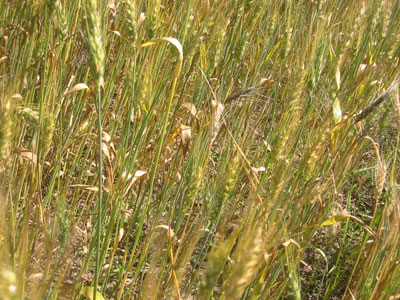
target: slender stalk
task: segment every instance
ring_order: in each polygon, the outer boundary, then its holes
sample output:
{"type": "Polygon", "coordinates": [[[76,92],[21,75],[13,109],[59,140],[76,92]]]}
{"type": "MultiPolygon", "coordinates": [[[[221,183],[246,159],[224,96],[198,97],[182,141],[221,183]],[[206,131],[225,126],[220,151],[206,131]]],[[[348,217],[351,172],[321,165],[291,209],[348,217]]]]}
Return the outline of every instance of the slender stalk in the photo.
{"type": "Polygon", "coordinates": [[[98,193],[97,216],[97,229],[96,236],[97,240],[96,253],[96,266],[95,271],[94,286],[93,299],[96,300],[96,294],[101,267],[101,236],[102,214],[102,206],[103,198],[102,200],[103,192],[103,180],[102,176],[103,166],[102,141],[102,130],[101,107],[101,84],[98,80],[96,90],[97,88],[97,114],[98,136],[98,193]]]}
{"type": "Polygon", "coordinates": [[[97,289],[101,267],[101,234],[102,216],[101,212],[102,208],[102,191],[103,187],[102,176],[103,171],[102,146],[102,120],[101,111],[102,107],[101,94],[101,90],[104,84],[104,55],[105,51],[102,36],[101,20],[100,16],[101,6],[96,0],[91,0],[87,2],[86,10],[87,18],[88,42],[90,53],[90,64],[96,83],[97,113],[98,135],[98,192],[97,215],[97,232],[96,236],[97,240],[96,253],[96,260],[93,295],[93,299],[96,300],[97,289]]]}

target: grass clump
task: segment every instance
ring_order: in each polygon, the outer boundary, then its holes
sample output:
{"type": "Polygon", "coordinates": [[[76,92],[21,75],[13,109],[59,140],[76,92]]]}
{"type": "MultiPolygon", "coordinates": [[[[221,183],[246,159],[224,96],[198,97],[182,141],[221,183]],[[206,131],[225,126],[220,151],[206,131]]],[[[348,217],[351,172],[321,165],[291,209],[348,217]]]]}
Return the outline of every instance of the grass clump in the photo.
{"type": "Polygon", "coordinates": [[[396,299],[400,293],[398,157],[400,118],[399,79],[400,4],[396,1],[265,1],[261,0],[197,1],[33,1],[0,1],[0,239],[0,299],[137,299],[396,299]]]}

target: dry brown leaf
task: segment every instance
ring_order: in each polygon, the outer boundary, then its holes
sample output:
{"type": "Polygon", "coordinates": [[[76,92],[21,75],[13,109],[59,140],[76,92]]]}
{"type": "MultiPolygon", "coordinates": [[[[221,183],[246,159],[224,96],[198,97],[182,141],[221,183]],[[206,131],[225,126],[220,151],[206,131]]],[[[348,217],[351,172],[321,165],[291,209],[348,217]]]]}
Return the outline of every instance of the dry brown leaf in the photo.
{"type": "Polygon", "coordinates": [[[106,131],[102,131],[102,139],[107,143],[109,143],[111,141],[111,137],[106,131]]]}
{"type": "Polygon", "coordinates": [[[124,235],[124,229],[122,228],[120,228],[118,234],[118,240],[117,238],[118,243],[121,241],[124,235]]]}
{"type": "Polygon", "coordinates": [[[70,185],[70,187],[82,188],[86,190],[97,192],[98,192],[98,188],[99,187],[95,186],[80,184],[73,184],[75,185],[70,185]]]}
{"type": "Polygon", "coordinates": [[[260,172],[264,172],[266,170],[265,167],[262,166],[257,168],[255,167],[251,167],[251,170],[257,174],[260,172]]]}
{"type": "Polygon", "coordinates": [[[21,157],[25,158],[31,161],[36,165],[37,165],[38,161],[36,154],[33,153],[29,150],[25,148],[15,148],[14,151],[18,153],[21,157]]]}
{"type": "MultiPolygon", "coordinates": [[[[75,188],[82,188],[89,191],[98,192],[98,186],[89,185],[81,184],[72,184],[74,185],[70,185],[70,187],[75,188]]],[[[108,192],[110,191],[105,187],[103,187],[103,191],[108,192]]]]}
{"type": "Polygon", "coordinates": [[[106,143],[102,142],[102,151],[106,157],[107,159],[107,160],[111,161],[110,154],[110,152],[109,151],[106,143]]]}
{"type": "Polygon", "coordinates": [[[192,137],[191,131],[191,127],[189,126],[184,125],[180,125],[180,135],[182,142],[183,153],[187,153],[189,148],[192,137]]]}
{"type": "Polygon", "coordinates": [[[190,112],[193,117],[196,117],[197,113],[197,111],[195,105],[191,103],[184,103],[180,106],[186,108],[190,112]]]}
{"type": "Polygon", "coordinates": [[[282,246],[286,248],[291,244],[297,245],[296,246],[300,249],[301,249],[300,245],[294,240],[293,239],[289,239],[289,240],[282,243],[281,246],[282,248],[282,246]]]}

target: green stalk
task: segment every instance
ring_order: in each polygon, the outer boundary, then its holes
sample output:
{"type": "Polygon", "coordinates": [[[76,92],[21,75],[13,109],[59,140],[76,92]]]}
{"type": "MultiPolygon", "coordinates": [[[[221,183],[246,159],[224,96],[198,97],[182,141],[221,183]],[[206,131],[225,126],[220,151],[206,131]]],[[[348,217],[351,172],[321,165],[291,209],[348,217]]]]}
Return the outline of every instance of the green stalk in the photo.
{"type": "Polygon", "coordinates": [[[93,0],[87,1],[86,10],[87,19],[88,41],[91,56],[90,59],[90,66],[96,81],[97,112],[98,134],[98,183],[97,224],[97,229],[96,236],[97,240],[96,253],[96,262],[93,293],[93,299],[96,300],[97,289],[101,265],[101,231],[102,217],[101,213],[102,207],[102,190],[103,186],[102,177],[103,166],[102,161],[102,135],[101,106],[102,103],[101,98],[101,91],[104,81],[103,77],[104,73],[104,61],[105,51],[102,36],[101,19],[100,15],[101,5],[93,0]]]}
{"type": "Polygon", "coordinates": [[[97,113],[98,135],[98,149],[99,153],[98,160],[99,158],[98,167],[98,190],[97,221],[97,233],[96,239],[97,237],[96,254],[96,263],[94,283],[93,299],[96,300],[96,294],[97,289],[100,270],[101,260],[100,262],[101,254],[101,241],[102,207],[102,193],[103,185],[102,172],[103,168],[102,145],[102,132],[101,109],[101,81],[97,80],[96,86],[97,98],[97,113]]]}

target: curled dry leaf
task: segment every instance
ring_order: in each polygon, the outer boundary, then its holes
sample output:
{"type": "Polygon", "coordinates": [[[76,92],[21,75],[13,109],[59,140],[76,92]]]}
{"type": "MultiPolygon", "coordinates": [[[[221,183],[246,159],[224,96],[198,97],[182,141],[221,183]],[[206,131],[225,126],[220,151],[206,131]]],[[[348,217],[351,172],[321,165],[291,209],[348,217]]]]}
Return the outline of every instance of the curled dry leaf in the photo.
{"type": "Polygon", "coordinates": [[[111,160],[110,153],[109,151],[106,143],[102,142],[102,151],[106,157],[108,161],[109,159],[109,161],[111,160]]]}
{"type": "Polygon", "coordinates": [[[13,99],[17,100],[21,100],[24,98],[18,93],[14,94],[10,97],[13,99]]]}
{"type": "Polygon", "coordinates": [[[25,158],[29,160],[35,164],[36,166],[38,162],[38,160],[36,154],[32,153],[30,150],[23,148],[15,148],[14,151],[18,153],[22,158],[25,158]]]}
{"type": "Polygon", "coordinates": [[[196,118],[197,112],[195,105],[191,103],[184,103],[180,106],[186,108],[194,118],[195,116],[196,118]]]}
{"type": "Polygon", "coordinates": [[[107,143],[111,141],[111,137],[107,132],[103,131],[102,132],[102,138],[106,143],[107,141],[107,143]]]}
{"type": "Polygon", "coordinates": [[[260,172],[264,172],[266,170],[265,167],[262,166],[257,168],[255,167],[251,167],[251,170],[257,174],[260,172]]]}
{"type": "Polygon", "coordinates": [[[295,240],[291,239],[289,239],[289,240],[282,243],[281,246],[282,247],[283,247],[287,248],[290,244],[294,244],[295,245],[300,249],[301,249],[301,247],[295,240]]]}
{"type": "Polygon", "coordinates": [[[102,274],[106,272],[104,271],[107,271],[109,269],[110,265],[109,264],[105,264],[102,268],[101,272],[102,274]]]}
{"type": "Polygon", "coordinates": [[[148,172],[145,171],[137,170],[134,175],[133,181],[134,181],[138,180],[136,179],[142,176],[148,172]]]}
{"type": "Polygon", "coordinates": [[[176,236],[175,235],[175,234],[171,228],[170,230],[170,227],[166,225],[157,225],[159,226],[155,226],[153,229],[153,231],[157,229],[164,229],[168,231],[168,234],[170,239],[176,236]]]}
{"type": "Polygon", "coordinates": [[[0,63],[7,59],[9,57],[6,56],[2,56],[0,59],[0,63]]]}
{"type": "Polygon", "coordinates": [[[116,155],[116,152],[113,141],[115,141],[119,138],[116,138],[112,139],[110,135],[107,132],[103,131],[102,132],[102,138],[104,146],[105,147],[107,148],[107,153],[104,152],[105,149],[103,149],[103,151],[107,156],[107,160],[108,158],[110,162],[113,161],[116,155]],[[112,149],[111,150],[111,152],[110,152],[108,148],[112,149]]]}
{"type": "MultiPolygon", "coordinates": [[[[126,196],[133,185],[136,181],[137,179],[141,177],[147,173],[146,171],[137,170],[133,176],[132,178],[132,174],[128,174],[127,177],[126,176],[126,172],[125,175],[126,180],[132,179],[131,180],[126,188],[124,192],[124,197],[126,196]]],[[[123,182],[122,183],[123,185],[123,182]]]]}
{"type": "Polygon", "coordinates": [[[360,64],[359,69],[358,67],[357,75],[358,77],[362,75],[365,71],[367,67],[367,64],[360,64]]]}
{"type": "Polygon", "coordinates": [[[170,37],[162,37],[158,39],[151,40],[142,44],[139,48],[142,48],[154,45],[162,41],[167,42],[175,46],[179,53],[179,58],[176,65],[174,77],[177,78],[180,73],[183,62],[183,48],[180,42],[176,38],[170,37]]]}
{"type": "Polygon", "coordinates": [[[259,81],[258,86],[259,87],[265,86],[263,85],[265,84],[270,80],[267,78],[263,78],[259,81]]]}
{"type": "Polygon", "coordinates": [[[114,31],[112,30],[109,32],[113,33],[119,37],[121,37],[121,33],[118,31],[114,31]]]}
{"type": "Polygon", "coordinates": [[[141,12],[141,13],[138,19],[137,24],[137,29],[140,27],[146,18],[146,16],[144,12],[141,12]]]}
{"type": "Polygon", "coordinates": [[[77,92],[84,90],[86,91],[90,91],[89,87],[84,83],[78,83],[69,90],[65,92],[64,96],[68,95],[72,93],[77,92]]]}
{"type": "Polygon", "coordinates": [[[118,234],[118,240],[117,238],[118,243],[121,241],[124,235],[124,229],[122,228],[120,228],[118,234]]]}

